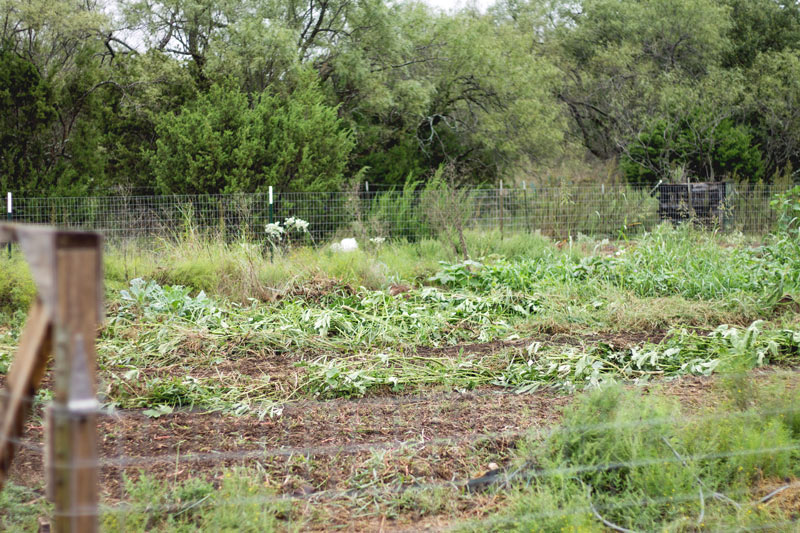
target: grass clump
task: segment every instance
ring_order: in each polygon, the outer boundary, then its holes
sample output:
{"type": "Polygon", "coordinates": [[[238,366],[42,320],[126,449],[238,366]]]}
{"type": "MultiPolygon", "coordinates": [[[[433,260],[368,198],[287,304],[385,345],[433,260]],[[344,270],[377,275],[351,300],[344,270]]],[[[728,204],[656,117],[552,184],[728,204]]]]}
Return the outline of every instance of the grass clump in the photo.
{"type": "Polygon", "coordinates": [[[6,482],[3,489],[0,493],[0,530],[11,533],[34,531],[39,531],[38,517],[47,515],[51,507],[37,490],[31,488],[18,485],[12,482],[6,482]]]}
{"type": "Polygon", "coordinates": [[[110,532],[148,532],[233,531],[254,532],[290,531],[298,529],[297,525],[291,525],[287,521],[291,513],[291,503],[277,498],[273,490],[267,487],[268,480],[264,472],[258,469],[234,469],[222,471],[221,481],[213,483],[200,478],[192,478],[184,482],[172,485],[144,474],[137,480],[126,478],[125,486],[128,496],[126,503],[119,507],[106,508],[101,520],[102,531],[110,532]]]}
{"type": "Polygon", "coordinates": [[[686,531],[726,529],[734,525],[754,527],[784,522],[791,517],[778,506],[765,506],[756,493],[756,485],[766,479],[796,478],[800,472],[797,461],[800,443],[791,423],[784,415],[800,405],[797,393],[792,393],[791,403],[775,411],[770,404],[757,404],[745,410],[731,409],[730,404],[705,410],[691,417],[685,416],[677,402],[657,395],[644,395],[615,386],[596,390],[583,396],[566,411],[562,424],[542,440],[535,437],[520,448],[516,480],[526,479],[510,490],[507,512],[464,528],[477,531],[587,531],[604,529],[601,519],[631,531],[686,531]]]}
{"type": "Polygon", "coordinates": [[[612,254],[595,253],[587,255],[545,247],[537,257],[512,261],[504,258],[485,264],[459,263],[446,265],[436,279],[450,287],[469,287],[482,290],[501,285],[516,291],[530,291],[558,285],[582,285],[596,283],[626,291],[643,299],[678,295],[692,300],[721,301],[728,305],[741,304],[740,300],[764,299],[777,290],[791,292],[800,290],[800,250],[785,237],[774,237],[769,244],[758,248],[721,246],[718,239],[706,233],[686,227],[675,228],[665,225],[646,235],[635,244],[620,247],[612,254]]]}

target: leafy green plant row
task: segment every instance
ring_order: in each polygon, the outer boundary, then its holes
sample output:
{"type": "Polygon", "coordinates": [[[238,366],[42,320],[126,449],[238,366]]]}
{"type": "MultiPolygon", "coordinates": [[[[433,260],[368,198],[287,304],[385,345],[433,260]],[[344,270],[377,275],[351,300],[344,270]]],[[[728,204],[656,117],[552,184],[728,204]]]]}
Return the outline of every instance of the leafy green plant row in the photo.
{"type": "Polygon", "coordinates": [[[102,365],[109,375],[108,401],[123,407],[190,407],[244,413],[256,410],[263,415],[274,411],[277,404],[295,398],[359,397],[380,391],[406,392],[438,387],[465,389],[491,385],[524,393],[545,385],[571,391],[621,379],[642,381],[685,374],[704,375],[723,369],[745,370],[767,364],[793,364],[800,348],[800,331],[774,328],[759,320],[747,328],[722,325],[708,335],[681,328],[670,333],[662,343],[620,348],[603,342],[586,348],[534,342],[523,349],[503,349],[477,355],[470,352],[418,354],[414,345],[465,339],[488,340],[512,333],[516,324],[538,311],[537,299],[509,292],[494,292],[482,297],[474,293],[452,293],[430,288],[395,297],[379,290],[348,296],[334,295],[317,304],[300,301],[279,303],[273,306],[221,304],[202,293],[192,297],[188,289],[135,280],[122,295],[122,302],[103,337],[100,350],[102,365]],[[246,357],[291,357],[285,366],[296,366],[297,383],[288,391],[270,384],[270,376],[192,377],[193,373],[204,376],[217,365],[246,357]],[[183,378],[163,374],[162,369],[183,368],[183,378]]]}

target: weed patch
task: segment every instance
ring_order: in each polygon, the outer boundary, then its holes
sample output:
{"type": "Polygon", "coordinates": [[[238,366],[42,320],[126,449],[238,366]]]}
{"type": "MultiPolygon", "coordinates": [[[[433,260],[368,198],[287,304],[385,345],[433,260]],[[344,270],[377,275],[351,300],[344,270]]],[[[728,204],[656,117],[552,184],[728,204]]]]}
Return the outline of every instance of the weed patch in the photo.
{"type": "Polygon", "coordinates": [[[535,438],[522,447],[518,459],[520,478],[526,479],[528,485],[511,489],[508,512],[464,528],[472,530],[532,531],[594,530],[601,526],[601,520],[632,531],[726,529],[734,525],[756,527],[786,522],[792,518],[780,508],[764,505],[765,501],[756,496],[756,485],[764,478],[795,478],[800,473],[796,462],[800,445],[784,416],[786,408],[774,413],[760,405],[744,411],[710,410],[695,418],[685,418],[675,401],[612,387],[597,390],[584,396],[566,411],[563,424],[542,441],[535,438]]]}

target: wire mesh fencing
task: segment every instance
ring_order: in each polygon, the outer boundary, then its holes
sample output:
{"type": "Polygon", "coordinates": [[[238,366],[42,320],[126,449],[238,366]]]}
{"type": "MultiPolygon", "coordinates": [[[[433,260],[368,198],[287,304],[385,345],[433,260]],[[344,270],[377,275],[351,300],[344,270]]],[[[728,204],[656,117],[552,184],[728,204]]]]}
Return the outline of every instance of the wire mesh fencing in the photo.
{"type": "MultiPolygon", "coordinates": [[[[729,184],[717,197],[692,193],[673,194],[663,190],[628,186],[568,186],[468,190],[463,197],[466,204],[458,212],[468,214],[463,221],[434,219],[426,206],[423,191],[335,192],[275,192],[272,204],[267,193],[215,195],[128,196],[15,198],[10,220],[17,222],[54,225],[59,227],[102,231],[109,240],[154,237],[176,238],[195,233],[226,239],[244,238],[261,240],[266,224],[296,217],[309,222],[310,235],[316,243],[347,236],[417,240],[435,235],[444,229],[443,225],[462,223],[465,229],[496,230],[503,232],[536,232],[558,238],[579,235],[617,237],[648,230],[665,221],[676,223],[693,220],[709,227],[762,235],[774,229],[779,214],[769,205],[775,194],[786,189],[767,185],[729,184]]],[[[680,192],[686,188],[681,185],[673,185],[680,192]]]]}

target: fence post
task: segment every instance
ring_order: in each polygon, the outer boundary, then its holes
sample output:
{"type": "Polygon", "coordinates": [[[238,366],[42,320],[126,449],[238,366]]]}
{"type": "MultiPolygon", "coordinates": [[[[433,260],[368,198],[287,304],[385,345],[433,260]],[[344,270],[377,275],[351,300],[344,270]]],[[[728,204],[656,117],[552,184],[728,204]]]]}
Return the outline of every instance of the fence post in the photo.
{"type": "Polygon", "coordinates": [[[504,226],[503,193],[503,181],[501,178],[499,186],[498,202],[499,206],[500,230],[500,234],[501,240],[503,240],[504,232],[504,226]]]}
{"type": "MultiPolygon", "coordinates": [[[[273,206],[273,186],[268,186],[268,214],[269,224],[273,224],[273,216],[274,212],[273,211],[274,207],[273,206]]],[[[272,263],[274,258],[274,247],[270,242],[270,263],[272,263]]]]}
{"type": "Polygon", "coordinates": [[[97,412],[95,336],[102,314],[101,236],[95,233],[55,231],[46,227],[0,225],[0,242],[18,242],[30,269],[38,294],[29,314],[17,355],[9,371],[8,383],[12,393],[0,408],[0,489],[5,480],[14,451],[14,440],[20,436],[28,407],[23,400],[36,392],[46,371],[49,352],[54,351],[53,403],[46,413],[46,441],[44,454],[48,498],[54,503],[53,528],[56,533],[95,533],[98,529],[98,471],[96,429],[97,412]]]}
{"type": "Polygon", "coordinates": [[[526,181],[522,181],[523,196],[524,212],[527,232],[529,233],[531,232],[530,223],[529,208],[527,198],[527,192],[526,181]]]}
{"type": "MultiPolygon", "coordinates": [[[[365,219],[367,218],[369,213],[370,207],[370,200],[369,183],[365,179],[365,189],[364,200],[362,203],[362,211],[365,215],[365,219]]],[[[366,227],[362,225],[362,231],[365,236],[366,234],[366,227]]]]}
{"type": "MultiPolygon", "coordinates": [[[[12,193],[8,191],[7,196],[7,219],[9,223],[12,221],[12,193]]],[[[8,255],[11,259],[12,251],[12,245],[10,241],[7,246],[8,250],[8,255]]]]}
{"type": "Polygon", "coordinates": [[[55,265],[57,300],[53,324],[54,374],[54,400],[49,414],[48,441],[50,447],[46,452],[51,460],[48,470],[48,492],[54,503],[54,528],[57,533],[90,533],[98,531],[98,476],[96,422],[98,404],[96,398],[96,363],[95,340],[97,327],[101,318],[101,295],[98,281],[101,277],[100,238],[97,234],[56,235],[55,265]]]}
{"type": "Polygon", "coordinates": [[[269,185],[268,192],[268,215],[269,223],[272,224],[273,222],[273,187],[269,185]]]}

